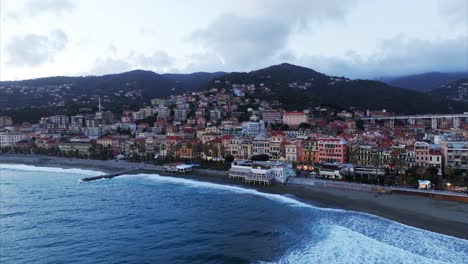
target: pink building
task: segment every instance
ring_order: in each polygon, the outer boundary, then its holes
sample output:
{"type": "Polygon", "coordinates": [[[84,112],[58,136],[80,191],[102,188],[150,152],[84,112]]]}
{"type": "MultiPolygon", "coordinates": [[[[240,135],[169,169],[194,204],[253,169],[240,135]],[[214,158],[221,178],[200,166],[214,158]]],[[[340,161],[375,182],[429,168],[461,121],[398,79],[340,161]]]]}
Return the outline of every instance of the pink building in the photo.
{"type": "Polygon", "coordinates": [[[300,125],[302,123],[307,123],[307,116],[304,112],[300,111],[294,111],[292,112],[285,112],[283,115],[283,124],[287,124],[289,126],[296,127],[300,125]]]}
{"type": "Polygon", "coordinates": [[[321,138],[318,142],[318,157],[320,163],[337,163],[342,164],[346,162],[347,154],[347,142],[342,139],[338,138],[321,138]]]}
{"type": "Polygon", "coordinates": [[[438,176],[442,174],[442,155],[439,149],[437,149],[431,148],[431,145],[425,142],[416,142],[414,146],[415,160],[415,164],[419,166],[426,167],[433,167],[437,168],[438,172],[438,176]]]}

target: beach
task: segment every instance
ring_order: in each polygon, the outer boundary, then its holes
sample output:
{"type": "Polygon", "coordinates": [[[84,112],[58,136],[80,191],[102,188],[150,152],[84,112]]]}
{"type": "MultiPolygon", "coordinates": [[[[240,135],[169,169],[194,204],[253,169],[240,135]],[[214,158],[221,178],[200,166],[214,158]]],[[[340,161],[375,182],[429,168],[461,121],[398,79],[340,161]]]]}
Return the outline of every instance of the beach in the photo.
{"type": "MultiPolygon", "coordinates": [[[[194,170],[193,174],[187,175],[167,175],[173,177],[181,177],[201,181],[240,186],[246,188],[252,188],[262,192],[292,196],[296,199],[320,207],[342,209],[368,213],[415,227],[464,239],[468,239],[468,203],[436,200],[425,197],[410,196],[397,194],[381,194],[373,192],[367,192],[291,184],[276,184],[272,186],[255,186],[242,184],[238,181],[228,178],[226,172],[203,170],[194,170]]],[[[101,171],[105,173],[112,173],[135,169],[148,170],[163,169],[150,164],[142,164],[111,160],[107,161],[74,159],[42,156],[22,155],[2,155],[0,157],[0,163],[7,164],[21,164],[38,166],[87,169],[101,171]]]]}

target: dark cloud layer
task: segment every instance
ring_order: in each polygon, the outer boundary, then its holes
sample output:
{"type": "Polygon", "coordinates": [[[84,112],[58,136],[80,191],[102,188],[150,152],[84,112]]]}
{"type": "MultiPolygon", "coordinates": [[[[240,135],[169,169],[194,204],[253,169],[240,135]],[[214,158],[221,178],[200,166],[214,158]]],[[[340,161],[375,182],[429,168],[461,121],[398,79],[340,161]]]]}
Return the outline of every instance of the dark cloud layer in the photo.
{"type": "Polygon", "coordinates": [[[191,39],[201,43],[204,48],[214,55],[220,58],[226,68],[242,69],[250,68],[272,60],[287,47],[289,38],[292,33],[309,27],[311,23],[319,23],[323,20],[343,20],[355,1],[341,1],[333,0],[325,1],[311,0],[271,1],[262,0],[249,2],[242,15],[230,13],[222,15],[203,29],[193,32],[191,39]]]}
{"type": "Polygon", "coordinates": [[[468,71],[468,41],[467,36],[462,36],[452,39],[432,41],[408,38],[404,36],[401,35],[382,41],[377,49],[370,56],[362,57],[350,51],[347,56],[343,58],[324,56],[306,56],[289,58],[291,62],[303,65],[329,74],[340,75],[356,78],[372,78],[384,76],[394,76],[433,71],[468,71]]]}

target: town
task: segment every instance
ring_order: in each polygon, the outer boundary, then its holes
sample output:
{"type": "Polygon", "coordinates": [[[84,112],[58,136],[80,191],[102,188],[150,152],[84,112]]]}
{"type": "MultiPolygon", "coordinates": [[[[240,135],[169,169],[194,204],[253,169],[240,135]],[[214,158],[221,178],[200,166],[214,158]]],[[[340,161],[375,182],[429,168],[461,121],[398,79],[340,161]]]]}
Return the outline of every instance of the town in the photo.
{"type": "MultiPolygon", "coordinates": [[[[14,122],[14,117],[0,116],[0,145],[2,153],[46,155],[74,158],[107,160],[114,159],[162,165],[178,162],[209,169],[229,170],[234,161],[231,176],[236,177],[243,174],[238,171],[243,166],[282,167],[287,168],[287,174],[308,177],[373,184],[413,187],[425,182],[424,188],[464,191],[468,183],[468,113],[445,115],[397,115],[385,110],[366,110],[350,109],[338,111],[320,106],[288,112],[275,104],[247,96],[258,88],[268,92],[268,87],[251,84],[229,84],[231,89],[215,88],[162,98],[152,99],[150,104],[137,110],[124,110],[120,113],[113,113],[102,108],[100,97],[96,99],[97,112],[69,116],[65,115],[44,116],[35,124],[14,122]]],[[[265,180],[288,181],[285,177],[273,174],[265,180]]],[[[307,83],[291,84],[307,89],[307,83]]]]}

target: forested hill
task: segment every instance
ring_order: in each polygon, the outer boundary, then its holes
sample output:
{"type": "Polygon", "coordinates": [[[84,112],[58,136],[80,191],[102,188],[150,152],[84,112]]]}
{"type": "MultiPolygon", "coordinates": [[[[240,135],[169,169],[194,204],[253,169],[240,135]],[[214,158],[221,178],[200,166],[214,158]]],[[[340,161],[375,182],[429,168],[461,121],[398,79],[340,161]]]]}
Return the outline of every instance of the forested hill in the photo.
{"type": "Polygon", "coordinates": [[[302,109],[318,105],[329,105],[338,108],[355,107],[361,109],[385,109],[398,113],[441,113],[462,112],[468,109],[467,104],[436,97],[420,92],[390,86],[380,81],[362,80],[352,80],[342,77],[329,76],[307,68],[285,63],[250,72],[236,72],[227,74],[212,81],[206,88],[213,87],[232,89],[238,85],[252,85],[256,87],[252,97],[278,103],[287,109],[302,109]]]}

